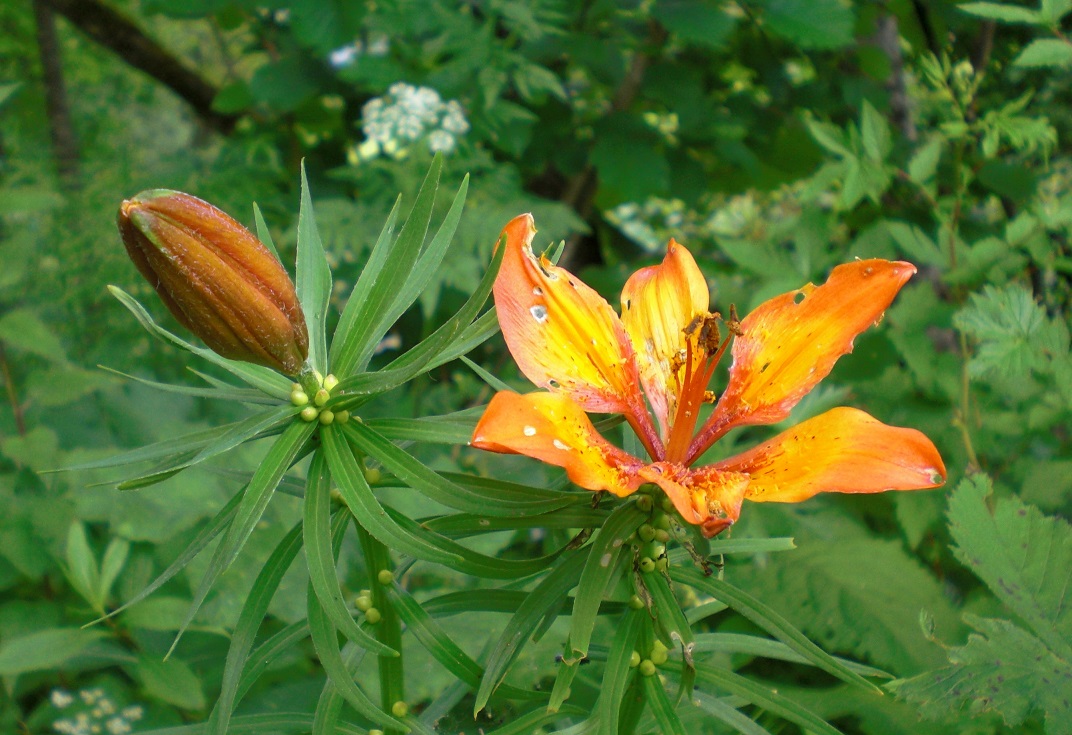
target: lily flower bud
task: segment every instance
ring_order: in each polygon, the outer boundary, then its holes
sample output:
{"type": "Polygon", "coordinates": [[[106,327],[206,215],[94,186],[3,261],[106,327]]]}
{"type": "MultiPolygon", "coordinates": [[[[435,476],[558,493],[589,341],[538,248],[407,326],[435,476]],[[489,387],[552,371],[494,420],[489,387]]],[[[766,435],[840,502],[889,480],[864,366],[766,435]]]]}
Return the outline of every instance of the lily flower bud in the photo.
{"type": "Polygon", "coordinates": [[[145,191],[121,204],[117,225],[130,259],[154,288],[175,318],[221,356],[266,366],[291,376],[299,373],[308,354],[308,334],[305,319],[292,282],[279,260],[248,230],[217,207],[185,193],[158,189],[145,191]]]}

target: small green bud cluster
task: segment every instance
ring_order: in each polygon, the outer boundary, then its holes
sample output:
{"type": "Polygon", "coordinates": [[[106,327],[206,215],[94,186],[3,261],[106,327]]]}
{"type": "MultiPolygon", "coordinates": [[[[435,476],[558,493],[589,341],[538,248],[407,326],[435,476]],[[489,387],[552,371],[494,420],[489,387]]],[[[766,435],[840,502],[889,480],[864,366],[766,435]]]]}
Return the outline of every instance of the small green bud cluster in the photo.
{"type": "Polygon", "coordinates": [[[309,422],[316,421],[325,426],[335,423],[343,424],[349,420],[350,415],[348,410],[333,411],[324,407],[330,398],[332,390],[340,383],[334,375],[330,374],[325,377],[315,370],[313,376],[318,387],[311,399],[305,388],[299,383],[293,383],[290,398],[291,403],[297,407],[303,407],[299,414],[302,420],[309,422]]]}
{"type": "Polygon", "coordinates": [[[665,664],[669,658],[669,650],[660,640],[655,640],[652,648],[647,657],[643,657],[639,651],[634,650],[631,655],[629,665],[632,668],[639,668],[640,673],[645,676],[651,676],[656,672],[656,667],[665,664]]]}
{"type": "Polygon", "coordinates": [[[646,574],[657,571],[665,573],[668,569],[668,558],[666,552],[666,545],[671,539],[671,513],[677,513],[669,497],[664,496],[658,500],[649,493],[642,490],[635,501],[637,509],[649,515],[649,520],[640,526],[630,539],[639,558],[637,565],[641,572],[646,574]]]}
{"type": "Polygon", "coordinates": [[[355,599],[354,604],[358,611],[363,613],[367,623],[374,625],[382,619],[382,613],[374,605],[369,590],[362,590],[355,599]]]}

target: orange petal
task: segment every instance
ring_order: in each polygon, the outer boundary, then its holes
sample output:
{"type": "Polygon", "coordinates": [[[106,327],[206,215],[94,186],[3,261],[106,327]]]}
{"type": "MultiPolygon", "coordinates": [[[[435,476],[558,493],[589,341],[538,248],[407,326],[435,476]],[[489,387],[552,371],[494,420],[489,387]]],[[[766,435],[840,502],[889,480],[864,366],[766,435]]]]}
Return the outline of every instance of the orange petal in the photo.
{"type": "Polygon", "coordinates": [[[834,409],[801,423],[748,451],[712,466],[718,470],[748,473],[750,480],[745,497],[756,502],[799,502],[821,492],[864,493],[933,488],[944,483],[946,475],[944,463],[932,442],[917,430],[886,425],[857,409],[843,407],[834,409]]]}
{"type": "Polygon", "coordinates": [[[672,501],[676,509],[687,522],[702,526],[703,534],[709,538],[725,530],[738,519],[741,505],[749,480],[748,475],[734,471],[725,471],[712,466],[691,470],[678,463],[658,462],[641,469],[639,473],[644,480],[657,484],[672,501]]]}
{"type": "MultiPolygon", "coordinates": [[[[644,268],[633,274],[624,286],[621,299],[623,324],[635,351],[641,379],[653,411],[659,422],[664,442],[675,413],[685,370],[687,330],[696,318],[707,313],[709,306],[709,293],[707,284],[689,251],[671,239],[662,264],[644,268]]],[[[696,348],[691,354],[692,374],[700,372],[706,355],[696,348]]],[[[696,341],[698,330],[692,341],[696,341]]]]}
{"type": "Polygon", "coordinates": [[[694,440],[688,458],[693,461],[716,439],[734,426],[773,423],[786,418],[793,406],[830,372],[839,357],[852,351],[854,338],[878,320],[900,289],[916,271],[912,264],[874,259],[858,261],[836,267],[825,284],[819,287],[810,284],[801,289],[771,299],[761,305],[741,322],[742,335],[735,340],[728,384],[708,422],[694,440]]]}
{"type": "Polygon", "coordinates": [[[494,294],[498,317],[506,343],[522,372],[536,385],[568,395],[587,411],[615,413],[644,412],[634,354],[628,338],[616,313],[600,295],[567,271],[533,255],[531,244],[535,231],[531,214],[514,218],[504,229],[507,251],[494,286],[494,294]]]}
{"type": "Polygon", "coordinates": [[[571,481],[579,486],[592,490],[607,490],[618,496],[630,495],[644,482],[636,473],[643,466],[643,462],[608,442],[597,432],[582,409],[565,395],[541,392],[522,395],[503,390],[495,395],[475,428],[470,445],[495,452],[522,454],[565,469],[571,481]]]}

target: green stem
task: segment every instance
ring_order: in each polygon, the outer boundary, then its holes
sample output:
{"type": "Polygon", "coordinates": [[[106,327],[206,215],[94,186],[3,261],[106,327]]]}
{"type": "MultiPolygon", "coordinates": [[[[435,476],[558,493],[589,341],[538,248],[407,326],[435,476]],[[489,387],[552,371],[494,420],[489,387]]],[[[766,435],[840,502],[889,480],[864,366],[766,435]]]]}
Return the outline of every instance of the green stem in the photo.
{"type": "MultiPolygon", "coordinates": [[[[404,702],[404,688],[401,621],[387,597],[387,588],[394,583],[393,578],[385,584],[378,578],[381,572],[393,573],[392,561],[387,547],[372,537],[355,519],[354,525],[361,543],[369,575],[371,599],[374,607],[380,614],[380,620],[375,626],[376,639],[400,653],[397,657],[378,656],[382,707],[387,712],[392,712],[396,703],[404,702]]],[[[392,729],[385,731],[385,735],[403,735],[402,731],[392,729]]]]}

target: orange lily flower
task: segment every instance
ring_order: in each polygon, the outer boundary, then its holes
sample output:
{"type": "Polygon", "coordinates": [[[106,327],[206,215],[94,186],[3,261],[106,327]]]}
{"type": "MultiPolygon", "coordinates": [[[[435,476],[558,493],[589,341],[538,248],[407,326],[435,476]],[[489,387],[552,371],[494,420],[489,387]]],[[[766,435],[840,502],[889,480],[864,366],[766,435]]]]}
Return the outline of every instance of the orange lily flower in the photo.
{"type": "Polygon", "coordinates": [[[496,452],[522,454],[564,468],[574,484],[626,497],[647,482],[660,486],[686,521],[699,525],[709,538],[737,521],[743,499],[759,502],[800,502],[820,492],[865,493],[938,487],[945,481],[946,469],[932,441],[915,429],[887,426],[858,409],[839,407],[799,424],[748,451],[714,464],[693,468],[692,464],[718,439],[735,427],[778,422],[852,349],[854,337],[877,321],[916,269],[909,263],[867,259],[835,267],[824,286],[809,285],[766,301],[743,320],[725,323],[731,334],[722,337],[717,314],[709,312],[709,289],[689,251],[671,239],[663,263],[636,271],[624,285],[621,318],[603,298],[569,272],[532,253],[533,219],[528,214],[514,218],[504,229],[506,253],[493,290],[498,317],[508,348],[527,378],[547,390],[523,395],[505,390],[494,396],[473,433],[472,446],[496,452]],[[585,412],[621,413],[637,434],[650,458],[638,458],[605,440],[595,429],[585,412]],[[728,384],[716,402],[707,385],[732,339],[733,345],[728,384]],[[714,402],[713,410],[697,431],[701,405],[714,402]]]}

